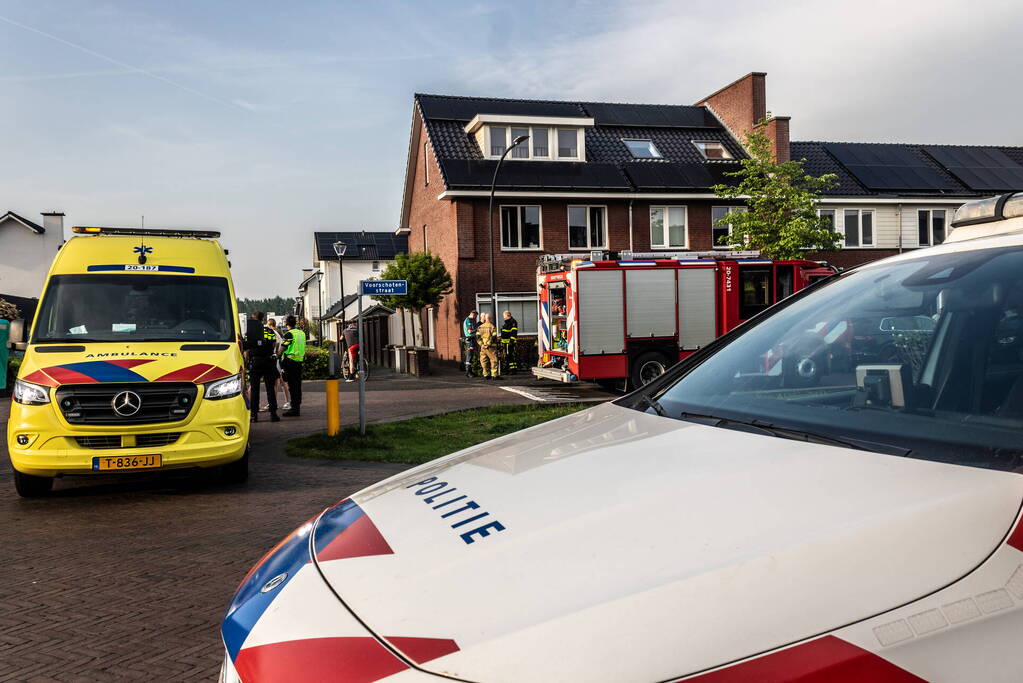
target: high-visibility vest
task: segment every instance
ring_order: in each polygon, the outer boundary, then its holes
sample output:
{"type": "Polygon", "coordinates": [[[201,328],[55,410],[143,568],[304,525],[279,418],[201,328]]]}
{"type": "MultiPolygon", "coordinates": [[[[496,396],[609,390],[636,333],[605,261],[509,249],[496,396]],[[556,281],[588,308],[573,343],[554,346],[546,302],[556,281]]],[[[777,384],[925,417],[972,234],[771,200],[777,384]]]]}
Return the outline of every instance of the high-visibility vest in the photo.
{"type": "Polygon", "coordinates": [[[304,332],[297,328],[292,328],[285,336],[285,348],[284,355],[291,360],[300,362],[304,360],[306,343],[306,336],[304,332]],[[290,340],[287,338],[290,334],[290,340]]]}

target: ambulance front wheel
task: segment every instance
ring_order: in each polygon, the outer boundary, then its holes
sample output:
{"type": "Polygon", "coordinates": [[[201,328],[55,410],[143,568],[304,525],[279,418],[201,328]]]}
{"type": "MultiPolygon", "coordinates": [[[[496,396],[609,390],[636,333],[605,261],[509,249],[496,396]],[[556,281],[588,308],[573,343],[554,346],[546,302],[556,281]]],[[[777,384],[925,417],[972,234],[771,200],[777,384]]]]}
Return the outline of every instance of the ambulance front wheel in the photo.
{"type": "Polygon", "coordinates": [[[630,376],[630,389],[636,389],[645,385],[663,374],[669,366],[669,361],[665,355],[657,351],[649,351],[640,355],[633,361],[630,376]]]}
{"type": "Polygon", "coordinates": [[[15,470],[14,475],[15,487],[18,494],[22,497],[28,498],[45,496],[52,490],[53,482],[53,477],[43,477],[25,474],[15,470]]]}

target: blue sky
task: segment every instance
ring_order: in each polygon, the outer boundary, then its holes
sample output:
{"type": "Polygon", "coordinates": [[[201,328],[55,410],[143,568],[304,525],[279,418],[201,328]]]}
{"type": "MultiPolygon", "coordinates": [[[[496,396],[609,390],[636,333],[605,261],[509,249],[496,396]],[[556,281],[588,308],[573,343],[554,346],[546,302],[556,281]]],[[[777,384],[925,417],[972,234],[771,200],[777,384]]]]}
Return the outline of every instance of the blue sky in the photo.
{"type": "Polygon", "coordinates": [[[774,113],[792,115],[793,139],[1022,144],[1018,87],[1023,58],[1014,34],[1023,18],[1020,3],[997,0],[973,2],[686,2],[561,1],[487,2],[76,2],[1,0],[0,5],[0,140],[0,207],[37,219],[41,211],[63,210],[70,224],[136,225],[144,213],[147,226],[220,228],[231,253],[239,296],[292,295],[310,257],[313,230],[393,229],[398,222],[413,92],[688,104],[750,70],[768,71],[768,106],[774,113]]]}

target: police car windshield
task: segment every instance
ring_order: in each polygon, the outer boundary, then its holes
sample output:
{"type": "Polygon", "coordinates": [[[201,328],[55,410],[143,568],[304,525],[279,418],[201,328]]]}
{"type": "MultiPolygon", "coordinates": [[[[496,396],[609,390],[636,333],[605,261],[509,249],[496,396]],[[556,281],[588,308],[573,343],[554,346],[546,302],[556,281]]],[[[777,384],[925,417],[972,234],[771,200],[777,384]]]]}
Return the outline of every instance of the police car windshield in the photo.
{"type": "Polygon", "coordinates": [[[234,341],[236,337],[228,284],[225,278],[124,273],[120,274],[59,275],[52,277],[42,300],[32,342],[67,342],[234,341]]]}
{"type": "MultiPolygon", "coordinates": [[[[838,443],[877,444],[877,451],[931,460],[1023,472],[1023,446],[1019,437],[1023,422],[1023,248],[1019,247],[932,254],[860,269],[841,276],[762,319],[653,397],[668,417],[702,416],[705,423],[723,427],[740,423],[762,426],[770,433],[818,435],[838,443]]],[[[635,407],[650,411],[649,404],[638,402],[635,407]]]]}

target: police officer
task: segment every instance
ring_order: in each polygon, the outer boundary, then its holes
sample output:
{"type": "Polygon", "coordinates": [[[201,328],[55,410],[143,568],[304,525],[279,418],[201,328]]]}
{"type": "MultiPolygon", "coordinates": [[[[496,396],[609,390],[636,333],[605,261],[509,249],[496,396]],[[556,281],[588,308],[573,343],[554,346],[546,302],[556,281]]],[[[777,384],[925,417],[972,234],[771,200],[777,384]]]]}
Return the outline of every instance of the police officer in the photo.
{"type": "Polygon", "coordinates": [[[500,339],[502,347],[505,367],[509,373],[514,373],[517,369],[517,346],[518,324],[516,320],[508,310],[503,312],[503,322],[500,332],[500,339]]]}
{"type": "Polygon", "coordinates": [[[468,315],[463,321],[462,326],[462,337],[465,348],[465,368],[467,377],[473,377],[472,365],[477,349],[476,341],[477,319],[477,311],[473,310],[468,315]]]}
{"type": "Polygon", "coordinates": [[[278,372],[274,353],[277,342],[276,332],[263,324],[265,313],[258,311],[253,314],[253,318],[247,331],[245,346],[248,362],[250,395],[249,400],[251,422],[258,422],[260,383],[264,383],[267,394],[269,415],[272,422],[280,421],[277,411],[277,402],[275,388],[278,372]]]}
{"type": "Polygon", "coordinates": [[[305,357],[306,337],[305,333],[296,327],[296,319],[295,315],[288,315],[285,321],[287,330],[283,336],[283,351],[284,355],[281,362],[291,399],[291,408],[282,414],[289,417],[300,416],[300,408],[302,400],[302,382],[303,362],[305,357]]]}

